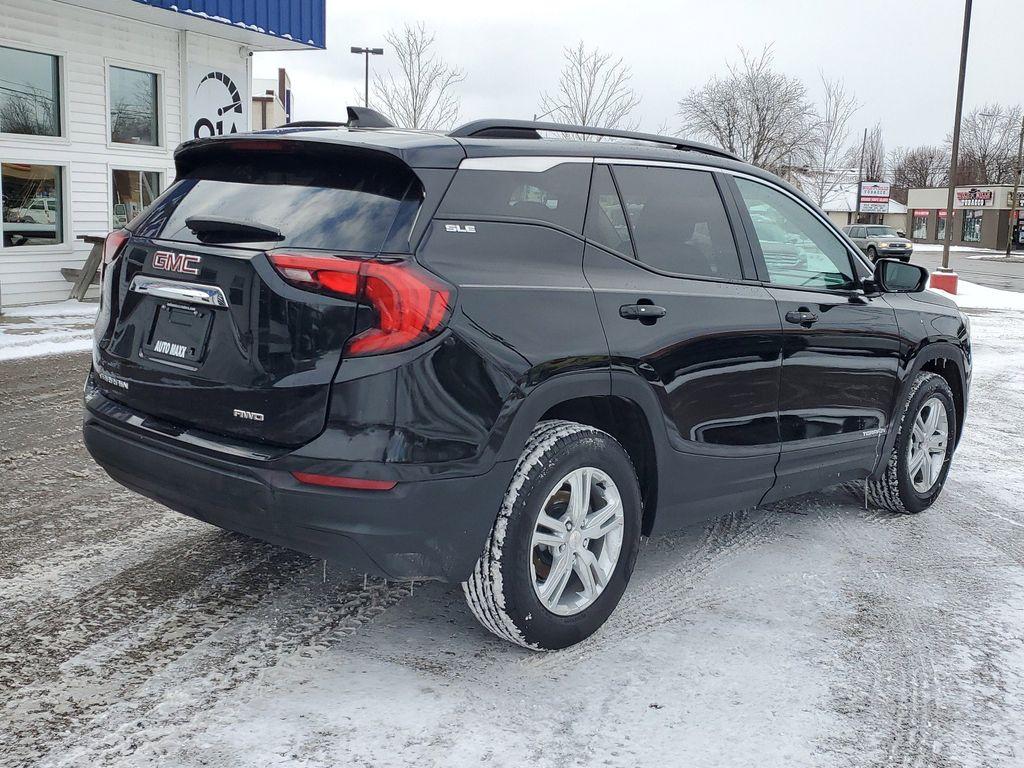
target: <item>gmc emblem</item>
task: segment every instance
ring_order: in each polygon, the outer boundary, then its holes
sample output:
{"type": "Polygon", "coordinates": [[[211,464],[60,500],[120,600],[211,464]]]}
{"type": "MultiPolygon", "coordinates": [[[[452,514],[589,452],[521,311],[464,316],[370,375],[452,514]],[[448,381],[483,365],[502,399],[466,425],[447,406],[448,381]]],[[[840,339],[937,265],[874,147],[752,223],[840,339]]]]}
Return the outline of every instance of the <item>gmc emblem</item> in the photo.
{"type": "Polygon", "coordinates": [[[154,268],[175,272],[197,275],[199,274],[198,266],[201,261],[201,257],[197,255],[175,253],[167,251],[158,251],[153,254],[152,264],[154,268]]]}

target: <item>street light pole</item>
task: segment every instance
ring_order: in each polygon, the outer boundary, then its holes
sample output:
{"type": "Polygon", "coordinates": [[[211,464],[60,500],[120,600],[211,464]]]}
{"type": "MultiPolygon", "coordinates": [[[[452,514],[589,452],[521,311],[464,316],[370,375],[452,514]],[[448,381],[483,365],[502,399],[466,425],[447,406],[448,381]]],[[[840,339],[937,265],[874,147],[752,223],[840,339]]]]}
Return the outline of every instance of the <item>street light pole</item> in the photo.
{"type": "Polygon", "coordinates": [[[368,107],[368,92],[369,70],[369,59],[370,55],[384,55],[384,48],[373,48],[352,46],[350,49],[351,53],[364,55],[365,59],[364,82],[364,106],[368,107]]]}
{"type": "Polygon", "coordinates": [[[972,6],[973,0],[965,0],[965,7],[962,37],[955,114],[955,118],[952,141],[946,213],[947,222],[944,234],[942,257],[942,271],[949,271],[949,253],[952,231],[956,173],[957,173],[963,98],[967,60],[972,6]]]}

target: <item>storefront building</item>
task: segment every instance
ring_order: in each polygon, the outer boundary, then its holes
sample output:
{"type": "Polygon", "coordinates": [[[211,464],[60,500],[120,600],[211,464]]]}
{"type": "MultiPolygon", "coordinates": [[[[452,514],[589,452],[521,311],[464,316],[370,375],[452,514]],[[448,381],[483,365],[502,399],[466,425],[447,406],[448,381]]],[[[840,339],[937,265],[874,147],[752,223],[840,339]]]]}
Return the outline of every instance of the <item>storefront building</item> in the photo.
{"type": "Polygon", "coordinates": [[[247,131],[252,125],[252,53],[325,47],[325,0],[173,0],[4,0],[0,42],[0,236],[0,307],[66,299],[70,286],[60,269],[81,267],[91,246],[80,238],[101,235],[130,221],[174,179],[173,150],[180,142],[198,136],[247,131]]]}
{"type": "MultiPolygon", "coordinates": [[[[1018,211],[1011,211],[1013,187],[1009,185],[965,186],[955,188],[953,218],[951,225],[951,245],[1000,250],[1004,251],[1013,213],[1014,245],[1015,249],[1024,249],[1024,229],[1019,224],[1019,208],[1024,202],[1024,190],[1018,190],[1018,211]]],[[[908,195],[907,233],[914,242],[930,243],[943,243],[947,221],[946,209],[948,188],[926,189],[910,189],[908,195]]]]}

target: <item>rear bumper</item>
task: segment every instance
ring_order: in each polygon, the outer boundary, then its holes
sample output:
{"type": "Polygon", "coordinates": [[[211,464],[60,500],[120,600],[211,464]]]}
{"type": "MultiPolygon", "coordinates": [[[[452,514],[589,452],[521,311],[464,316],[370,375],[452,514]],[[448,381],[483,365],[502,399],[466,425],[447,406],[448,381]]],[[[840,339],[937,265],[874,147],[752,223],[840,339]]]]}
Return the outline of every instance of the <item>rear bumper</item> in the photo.
{"type": "Polygon", "coordinates": [[[510,462],[499,462],[482,475],[400,483],[390,491],[364,491],[302,485],[275,460],[260,462],[228,455],[216,456],[143,431],[95,410],[95,398],[106,399],[95,393],[87,401],[83,430],[85,445],[95,460],[115,481],[174,510],[211,524],[338,563],[352,570],[395,579],[434,578],[456,583],[467,578],[483,548],[513,468],[510,462]]]}

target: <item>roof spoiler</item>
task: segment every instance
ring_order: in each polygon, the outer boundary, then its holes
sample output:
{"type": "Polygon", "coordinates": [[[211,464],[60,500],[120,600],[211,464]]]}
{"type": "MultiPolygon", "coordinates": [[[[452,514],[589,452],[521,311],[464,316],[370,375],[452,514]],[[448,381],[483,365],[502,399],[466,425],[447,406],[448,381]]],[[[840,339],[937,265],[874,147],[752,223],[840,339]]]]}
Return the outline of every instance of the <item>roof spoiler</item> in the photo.
{"type": "Polygon", "coordinates": [[[451,131],[448,136],[455,138],[513,138],[540,139],[540,131],[617,138],[666,145],[678,150],[695,151],[735,160],[740,160],[735,155],[723,149],[710,145],[678,138],[632,131],[558,123],[517,120],[485,119],[467,123],[451,131]]]}
{"type": "Polygon", "coordinates": [[[389,119],[380,113],[370,108],[354,106],[347,106],[347,122],[313,120],[289,122],[278,128],[335,128],[339,127],[358,128],[391,128],[396,126],[389,119]]]}

